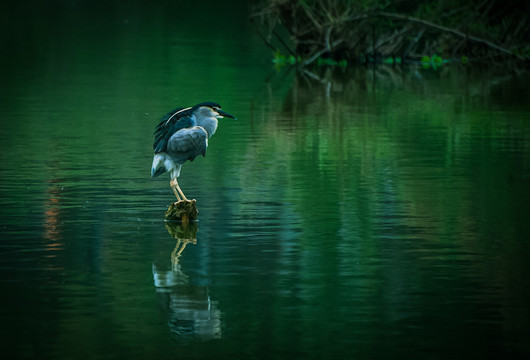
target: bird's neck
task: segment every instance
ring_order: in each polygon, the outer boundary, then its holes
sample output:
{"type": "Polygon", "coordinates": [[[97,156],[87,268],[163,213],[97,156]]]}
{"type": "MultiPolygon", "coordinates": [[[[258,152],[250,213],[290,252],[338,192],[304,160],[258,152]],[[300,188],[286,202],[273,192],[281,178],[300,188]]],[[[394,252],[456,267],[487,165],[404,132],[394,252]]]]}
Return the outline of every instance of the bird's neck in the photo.
{"type": "Polygon", "coordinates": [[[197,125],[203,127],[206,131],[208,133],[208,137],[211,137],[215,132],[217,128],[218,124],[218,120],[214,117],[206,117],[196,116],[196,121],[197,125]]]}

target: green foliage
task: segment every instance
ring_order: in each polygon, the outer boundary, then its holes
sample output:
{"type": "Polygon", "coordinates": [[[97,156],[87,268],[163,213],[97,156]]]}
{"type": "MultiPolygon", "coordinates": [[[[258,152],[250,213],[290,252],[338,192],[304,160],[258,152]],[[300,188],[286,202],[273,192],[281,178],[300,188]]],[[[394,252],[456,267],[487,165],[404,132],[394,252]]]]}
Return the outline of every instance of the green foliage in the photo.
{"type": "Polygon", "coordinates": [[[331,66],[346,67],[348,63],[347,60],[344,59],[337,61],[333,59],[329,58],[324,58],[320,57],[319,59],[318,57],[317,64],[319,66],[331,66]]]}
{"type": "Polygon", "coordinates": [[[421,65],[426,68],[431,67],[436,69],[437,68],[441,66],[442,64],[450,62],[450,61],[439,56],[435,54],[431,55],[433,56],[423,56],[421,59],[421,65]]]}
{"type": "Polygon", "coordinates": [[[401,57],[388,57],[382,60],[384,61],[381,61],[385,64],[401,64],[402,62],[402,61],[401,57]]]}
{"type": "Polygon", "coordinates": [[[297,63],[300,59],[300,57],[296,57],[292,55],[288,55],[288,56],[281,53],[280,50],[277,50],[274,55],[273,62],[279,66],[289,65],[293,65],[297,63]]]}

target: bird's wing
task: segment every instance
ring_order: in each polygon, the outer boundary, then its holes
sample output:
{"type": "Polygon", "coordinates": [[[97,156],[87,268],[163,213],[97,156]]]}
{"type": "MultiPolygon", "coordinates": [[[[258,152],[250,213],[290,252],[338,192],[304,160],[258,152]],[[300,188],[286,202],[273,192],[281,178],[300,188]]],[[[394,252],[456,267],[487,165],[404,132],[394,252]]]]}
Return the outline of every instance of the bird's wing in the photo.
{"type": "Polygon", "coordinates": [[[171,136],[168,143],[166,152],[172,157],[175,162],[182,164],[188,160],[192,161],[199,155],[205,156],[208,143],[208,134],[204,128],[199,126],[192,126],[194,127],[181,129],[171,136]]]}
{"type": "Polygon", "coordinates": [[[166,151],[168,142],[172,135],[181,129],[193,127],[194,123],[191,117],[191,108],[177,108],[165,115],[157,126],[154,133],[155,141],[154,139],[153,148],[155,153],[164,152],[166,151]]]}

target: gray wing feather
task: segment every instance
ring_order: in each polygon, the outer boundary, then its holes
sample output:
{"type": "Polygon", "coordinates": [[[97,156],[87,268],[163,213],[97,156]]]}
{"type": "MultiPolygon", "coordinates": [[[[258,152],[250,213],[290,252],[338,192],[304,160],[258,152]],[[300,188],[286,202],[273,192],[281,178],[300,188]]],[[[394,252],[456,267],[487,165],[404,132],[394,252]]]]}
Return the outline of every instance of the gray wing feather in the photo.
{"type": "Polygon", "coordinates": [[[182,164],[188,160],[193,161],[193,159],[199,155],[205,156],[208,143],[208,135],[204,128],[195,125],[194,127],[182,129],[176,132],[168,141],[167,153],[172,157],[175,162],[182,164]]]}

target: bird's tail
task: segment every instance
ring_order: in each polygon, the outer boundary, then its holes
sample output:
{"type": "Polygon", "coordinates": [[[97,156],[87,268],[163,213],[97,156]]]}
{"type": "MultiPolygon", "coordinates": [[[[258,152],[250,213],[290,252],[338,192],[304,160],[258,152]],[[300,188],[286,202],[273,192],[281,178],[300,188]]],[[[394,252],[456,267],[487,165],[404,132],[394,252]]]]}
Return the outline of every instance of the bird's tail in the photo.
{"type": "Polygon", "coordinates": [[[166,167],[164,163],[166,159],[165,154],[163,153],[156,153],[153,158],[152,166],[151,171],[151,177],[153,178],[158,176],[166,172],[167,171],[166,167]]]}

